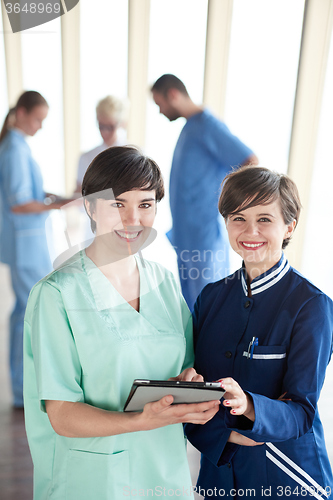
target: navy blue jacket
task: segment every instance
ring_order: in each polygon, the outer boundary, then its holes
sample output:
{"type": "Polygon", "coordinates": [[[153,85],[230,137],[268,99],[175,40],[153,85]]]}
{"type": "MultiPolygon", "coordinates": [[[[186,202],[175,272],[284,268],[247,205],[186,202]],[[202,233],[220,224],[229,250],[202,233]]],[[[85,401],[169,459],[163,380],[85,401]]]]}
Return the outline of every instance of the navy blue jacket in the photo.
{"type": "Polygon", "coordinates": [[[198,482],[202,495],[206,490],[206,498],[220,498],[219,489],[224,490],[226,496],[242,497],[249,496],[277,498],[298,497],[328,498],[333,487],[332,473],[325,446],[322,425],[318,414],[317,403],[324,380],[326,368],[332,354],[333,304],[331,300],[290,266],[283,254],[280,261],[266,273],[253,280],[249,294],[243,269],[220,281],[207,285],[197,299],[194,311],[194,333],[196,344],[195,369],[209,381],[231,376],[252,396],[255,410],[255,422],[243,416],[232,416],[228,410],[221,406],[217,415],[204,426],[189,424],[185,425],[187,437],[202,454],[201,467],[198,482]],[[232,429],[254,440],[266,444],[253,447],[241,446],[227,442],[232,429]],[[258,340],[251,355],[250,343],[254,336],[258,340]],[[277,399],[284,394],[284,402],[277,399]]]}

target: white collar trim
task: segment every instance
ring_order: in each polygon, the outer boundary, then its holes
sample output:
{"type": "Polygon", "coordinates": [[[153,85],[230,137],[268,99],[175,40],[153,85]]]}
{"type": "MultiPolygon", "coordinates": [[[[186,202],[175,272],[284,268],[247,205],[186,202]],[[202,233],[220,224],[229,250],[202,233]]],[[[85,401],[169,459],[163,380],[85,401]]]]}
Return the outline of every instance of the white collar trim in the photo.
{"type": "MultiPolygon", "coordinates": [[[[277,268],[272,271],[273,272],[268,272],[265,276],[251,283],[250,287],[251,289],[252,295],[254,295],[262,292],[273,286],[283,278],[290,268],[290,265],[287,260],[283,253],[280,263],[277,268]]],[[[248,288],[243,271],[241,280],[244,293],[247,297],[248,293],[248,288]]]]}

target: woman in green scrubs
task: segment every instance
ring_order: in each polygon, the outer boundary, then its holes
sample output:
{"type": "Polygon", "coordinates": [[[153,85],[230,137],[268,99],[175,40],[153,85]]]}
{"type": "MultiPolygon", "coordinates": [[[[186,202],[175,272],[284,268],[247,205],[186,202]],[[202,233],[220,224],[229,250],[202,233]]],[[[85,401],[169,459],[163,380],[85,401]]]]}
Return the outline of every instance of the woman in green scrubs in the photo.
{"type": "Polygon", "coordinates": [[[99,154],[90,165],[83,180],[82,193],[95,238],[91,245],[78,253],[38,283],[31,292],[25,318],[24,389],[26,428],[34,466],[34,500],[115,500],[140,496],[173,496],[192,498],[182,422],[205,423],[216,414],[219,402],[171,406],[172,397],[168,396],[157,402],[147,404],[142,412],[125,414],[122,410],[134,379],[166,379],[177,376],[183,380],[200,380],[193,367],[192,324],[190,313],[172,274],[159,264],[146,261],[136,255],[151,237],[157,202],[164,196],[163,180],[157,164],[132,147],[113,147],[99,154]]]}

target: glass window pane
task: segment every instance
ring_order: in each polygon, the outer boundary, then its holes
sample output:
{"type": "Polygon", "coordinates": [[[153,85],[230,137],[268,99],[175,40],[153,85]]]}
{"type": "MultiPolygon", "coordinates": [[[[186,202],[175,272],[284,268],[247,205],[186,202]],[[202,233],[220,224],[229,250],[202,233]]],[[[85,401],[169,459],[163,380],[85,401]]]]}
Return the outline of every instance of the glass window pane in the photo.
{"type": "Polygon", "coordinates": [[[261,165],[280,171],[287,171],[289,148],[301,37],[304,6],[304,0],[251,0],[234,0],[226,102],[226,122],[233,132],[255,151],[259,158],[261,165]]]}
{"type": "MultiPolygon", "coordinates": [[[[172,73],[182,79],[188,89],[190,95],[195,102],[201,103],[203,92],[206,32],[207,16],[207,0],[162,0],[151,0],[149,58],[148,81],[150,85],[164,73],[172,73]]],[[[146,146],[152,156],[161,162],[167,180],[169,174],[174,147],[179,134],[185,122],[184,118],[170,123],[167,118],[159,114],[158,109],[150,97],[148,103],[147,134],[146,146]]]]}
{"type": "MultiPolygon", "coordinates": [[[[332,193],[333,175],[332,154],[331,150],[333,125],[333,38],[332,36],[329,54],[319,127],[318,139],[311,188],[310,200],[303,254],[302,273],[325,293],[333,299],[333,276],[332,251],[333,241],[331,213],[332,209],[332,193]]],[[[327,369],[325,381],[319,402],[319,408],[324,428],[329,457],[332,463],[333,457],[333,425],[332,402],[333,378],[333,365],[331,362],[327,369]]]]}
{"type": "Polygon", "coordinates": [[[333,109],[333,36],[331,41],[321,113],[313,176],[311,184],[311,191],[303,258],[302,272],[317,286],[327,294],[333,297],[333,266],[331,257],[333,241],[331,214],[332,210],[332,192],[333,176],[332,153],[333,109]]]}
{"type": "Polygon", "coordinates": [[[2,127],[3,122],[7,114],[9,105],[8,102],[7,88],[6,71],[6,67],[4,45],[3,27],[2,20],[2,10],[0,7],[0,28],[1,32],[0,39],[0,126],[2,127]]]}
{"type": "Polygon", "coordinates": [[[128,30],[128,2],[115,0],[97,0],[93,2],[85,1],[80,2],[81,49],[81,151],[88,151],[102,142],[96,123],[95,107],[98,101],[108,95],[114,95],[120,98],[127,98],[128,30]]]}
{"type": "Polygon", "coordinates": [[[40,166],[44,181],[44,190],[64,195],[65,189],[63,134],[63,106],[62,83],[61,44],[61,28],[60,17],[43,25],[21,32],[23,76],[23,90],[35,90],[41,93],[46,99],[50,107],[48,116],[43,124],[43,128],[33,137],[28,139],[34,157],[40,166]]]}
{"type": "MultiPolygon", "coordinates": [[[[193,100],[199,104],[202,102],[203,92],[207,13],[208,0],[151,0],[150,29],[148,83],[150,87],[162,74],[172,73],[179,77],[185,84],[193,100]]],[[[166,196],[158,208],[157,220],[155,225],[161,237],[161,243],[158,247],[159,240],[150,248],[145,251],[145,255],[165,264],[178,274],[175,262],[175,256],[171,247],[163,237],[164,233],[171,228],[171,217],[169,208],[168,193],[169,176],[174,148],[181,130],[185,123],[183,117],[171,123],[164,115],[159,115],[159,111],[152,99],[148,94],[146,149],[147,153],[155,159],[162,170],[166,186],[166,196]],[[156,253],[149,255],[156,248],[156,253]]]]}
{"type": "Polygon", "coordinates": [[[151,0],[150,29],[149,72],[148,79],[152,82],[165,73],[173,73],[184,81],[192,98],[196,101],[202,101],[204,67],[207,17],[207,0],[155,0],[151,0]]]}

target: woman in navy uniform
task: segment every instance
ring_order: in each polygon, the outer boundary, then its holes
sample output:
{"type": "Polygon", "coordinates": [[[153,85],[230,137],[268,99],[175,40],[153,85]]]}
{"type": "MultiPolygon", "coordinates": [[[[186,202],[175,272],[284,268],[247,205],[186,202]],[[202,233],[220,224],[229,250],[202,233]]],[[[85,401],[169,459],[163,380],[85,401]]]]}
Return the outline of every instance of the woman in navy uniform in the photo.
{"type": "Polygon", "coordinates": [[[194,331],[196,346],[195,368],[207,380],[220,380],[227,393],[217,415],[203,427],[187,423],[186,432],[189,439],[201,452],[202,456],[197,491],[206,498],[257,496],[275,498],[298,497],[329,498],[333,487],[332,473],[325,445],[322,425],[319,417],[317,404],[332,351],[333,303],[328,297],[290,266],[283,252],[289,241],[298,221],[301,206],[296,186],[288,177],[257,167],[246,167],[230,174],[225,179],[218,207],[225,221],[231,246],[243,259],[243,267],[227,278],[206,286],[198,297],[194,311],[194,331]]]}

